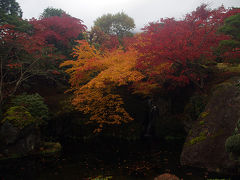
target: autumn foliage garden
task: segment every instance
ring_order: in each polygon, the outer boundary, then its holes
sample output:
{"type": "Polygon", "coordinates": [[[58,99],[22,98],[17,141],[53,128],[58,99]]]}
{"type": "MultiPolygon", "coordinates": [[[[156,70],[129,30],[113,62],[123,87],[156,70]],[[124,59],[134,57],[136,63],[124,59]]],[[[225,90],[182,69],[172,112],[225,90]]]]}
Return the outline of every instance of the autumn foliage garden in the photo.
{"type": "Polygon", "coordinates": [[[141,33],[131,34],[130,30],[135,26],[129,19],[131,26],[124,30],[117,31],[118,26],[117,17],[124,15],[120,13],[112,17],[112,31],[105,30],[96,24],[89,32],[81,19],[70,16],[63,11],[47,16],[43,14],[39,19],[22,20],[20,16],[15,15],[15,19],[5,14],[5,19],[1,20],[0,29],[0,55],[1,61],[0,68],[0,97],[1,109],[12,96],[16,95],[23,85],[39,76],[55,80],[61,80],[68,75],[70,84],[68,92],[72,93],[72,103],[76,109],[89,116],[87,123],[98,124],[93,132],[100,132],[109,125],[120,125],[134,120],[125,108],[124,100],[117,90],[121,87],[134,94],[138,94],[144,97],[155,97],[158,93],[171,91],[191,85],[203,91],[211,73],[215,72],[218,63],[238,64],[240,56],[239,35],[232,34],[234,28],[239,29],[239,23],[230,23],[239,17],[240,9],[226,9],[222,7],[211,10],[206,5],[202,5],[181,19],[168,18],[153,22],[143,28],[141,33]]]}
{"type": "Polygon", "coordinates": [[[78,41],[78,45],[74,49],[73,55],[77,59],[65,61],[61,66],[72,65],[66,72],[70,74],[71,91],[75,94],[72,102],[79,110],[91,115],[89,121],[94,121],[99,124],[99,132],[106,124],[121,124],[132,120],[123,106],[123,99],[114,90],[121,86],[126,86],[132,93],[139,93],[146,96],[155,96],[159,89],[170,90],[193,84],[203,90],[211,66],[215,63],[220,62],[227,62],[228,56],[235,56],[239,57],[240,53],[238,48],[228,48],[228,51],[219,51],[219,42],[233,39],[227,34],[220,33],[219,28],[224,24],[224,20],[233,15],[239,13],[239,9],[227,10],[222,7],[215,10],[209,10],[206,5],[202,5],[191,13],[186,15],[184,19],[178,20],[172,18],[162,19],[159,22],[151,23],[143,29],[143,32],[132,37],[127,37],[123,38],[123,42],[118,48],[104,49],[97,49],[86,40],[78,41]]]}

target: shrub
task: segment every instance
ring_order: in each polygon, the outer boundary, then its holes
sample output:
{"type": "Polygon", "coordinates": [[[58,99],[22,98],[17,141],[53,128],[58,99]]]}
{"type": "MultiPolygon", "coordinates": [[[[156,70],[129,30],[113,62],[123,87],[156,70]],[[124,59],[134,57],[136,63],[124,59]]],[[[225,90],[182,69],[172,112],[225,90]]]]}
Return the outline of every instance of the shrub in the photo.
{"type": "Polygon", "coordinates": [[[30,95],[25,94],[19,95],[14,98],[13,98],[11,102],[12,102],[13,106],[22,106],[26,108],[31,114],[33,117],[37,119],[39,124],[40,124],[48,119],[48,108],[46,104],[45,105],[44,100],[38,93],[30,95]]]}
{"type": "Polygon", "coordinates": [[[35,117],[34,119],[30,113],[29,113],[25,107],[21,106],[16,106],[9,108],[5,114],[4,115],[4,119],[3,117],[2,123],[6,122],[7,121],[13,125],[15,127],[22,129],[26,126],[35,122],[35,117]]]}
{"type": "Polygon", "coordinates": [[[231,153],[238,155],[240,155],[240,134],[236,134],[236,135],[231,136],[226,139],[225,146],[226,152],[231,153]]]}

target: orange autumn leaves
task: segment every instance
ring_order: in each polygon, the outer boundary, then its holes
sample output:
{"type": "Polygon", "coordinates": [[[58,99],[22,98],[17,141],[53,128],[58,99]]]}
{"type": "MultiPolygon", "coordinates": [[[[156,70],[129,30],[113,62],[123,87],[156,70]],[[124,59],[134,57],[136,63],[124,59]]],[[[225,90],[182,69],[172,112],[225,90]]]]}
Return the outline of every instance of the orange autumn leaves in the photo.
{"type": "Polygon", "coordinates": [[[131,85],[133,91],[142,95],[149,95],[153,96],[159,93],[159,91],[166,91],[191,84],[203,90],[205,82],[211,71],[212,65],[221,59],[221,53],[217,52],[219,44],[222,40],[231,39],[231,37],[219,33],[218,29],[223,23],[225,18],[232,14],[231,10],[227,10],[222,7],[215,10],[208,9],[206,5],[202,5],[184,18],[180,20],[176,20],[173,18],[167,18],[155,23],[151,23],[143,29],[144,32],[137,34],[132,38],[123,38],[122,43],[126,51],[114,48],[109,51],[105,48],[100,47],[103,51],[97,50],[86,41],[79,41],[79,45],[75,46],[74,53],[76,60],[63,62],[62,66],[72,65],[66,72],[70,74],[71,89],[74,93],[74,98],[72,102],[78,110],[90,115],[90,122],[96,122],[99,126],[98,132],[106,125],[112,124],[119,124],[131,121],[132,119],[123,106],[123,100],[117,92],[120,86],[127,86],[131,85]]]}
{"type": "Polygon", "coordinates": [[[119,49],[105,52],[103,55],[98,50],[91,46],[85,41],[77,41],[80,43],[74,49],[74,55],[77,59],[66,61],[60,66],[65,66],[72,65],[66,71],[70,76],[71,89],[74,93],[74,97],[72,101],[76,108],[86,114],[91,114],[89,122],[95,122],[99,125],[95,132],[100,132],[105,125],[110,125],[126,123],[133,119],[123,107],[123,100],[120,95],[116,93],[116,89],[121,86],[140,81],[144,77],[141,73],[135,69],[136,65],[137,53],[135,49],[131,49],[126,52],[119,49]]]}

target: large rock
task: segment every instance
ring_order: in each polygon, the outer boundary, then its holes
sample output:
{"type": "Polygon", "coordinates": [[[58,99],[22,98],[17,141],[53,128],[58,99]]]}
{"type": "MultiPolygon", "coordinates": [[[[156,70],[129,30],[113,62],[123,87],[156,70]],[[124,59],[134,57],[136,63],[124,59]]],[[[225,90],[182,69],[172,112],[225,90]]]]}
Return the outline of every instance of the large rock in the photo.
{"type": "Polygon", "coordinates": [[[154,180],[180,180],[178,177],[172,174],[166,173],[163,174],[159,176],[154,178],[154,180]]]}
{"type": "Polygon", "coordinates": [[[225,142],[227,138],[233,134],[236,127],[237,123],[240,118],[240,78],[233,78],[218,85],[213,89],[211,94],[207,105],[204,112],[200,115],[198,119],[193,125],[192,129],[190,130],[183,148],[181,156],[181,164],[184,165],[197,167],[206,168],[210,171],[220,172],[225,173],[237,173],[237,162],[233,160],[230,160],[229,155],[225,149],[225,142]]]}
{"type": "Polygon", "coordinates": [[[17,128],[7,121],[0,127],[0,139],[1,143],[0,148],[0,153],[5,155],[6,156],[19,155],[23,155],[28,153],[34,150],[39,146],[40,142],[40,132],[36,125],[34,123],[27,126],[22,129],[17,128]]]}

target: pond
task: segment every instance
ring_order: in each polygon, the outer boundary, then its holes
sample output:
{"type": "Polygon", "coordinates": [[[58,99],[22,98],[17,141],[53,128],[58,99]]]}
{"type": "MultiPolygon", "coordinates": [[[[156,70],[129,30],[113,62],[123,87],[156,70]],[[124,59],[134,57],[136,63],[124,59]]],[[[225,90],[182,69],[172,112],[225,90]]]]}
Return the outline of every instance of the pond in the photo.
{"type": "Polygon", "coordinates": [[[229,177],[208,172],[203,169],[198,169],[186,167],[182,167],[179,162],[181,147],[181,143],[172,142],[170,143],[162,142],[158,140],[148,140],[131,143],[116,141],[118,140],[112,140],[110,141],[94,141],[90,143],[63,143],[63,149],[61,153],[55,156],[43,157],[28,157],[20,159],[13,159],[5,162],[1,162],[0,178],[3,180],[14,179],[21,180],[19,179],[50,180],[106,180],[110,179],[119,180],[146,180],[153,179],[157,176],[164,173],[169,173],[174,174],[185,180],[196,180],[221,178],[229,178],[229,177]]]}

